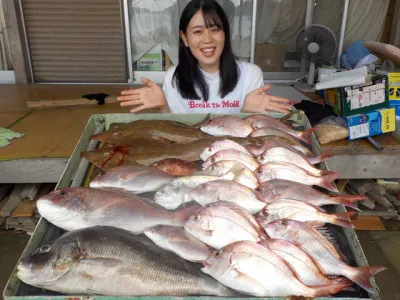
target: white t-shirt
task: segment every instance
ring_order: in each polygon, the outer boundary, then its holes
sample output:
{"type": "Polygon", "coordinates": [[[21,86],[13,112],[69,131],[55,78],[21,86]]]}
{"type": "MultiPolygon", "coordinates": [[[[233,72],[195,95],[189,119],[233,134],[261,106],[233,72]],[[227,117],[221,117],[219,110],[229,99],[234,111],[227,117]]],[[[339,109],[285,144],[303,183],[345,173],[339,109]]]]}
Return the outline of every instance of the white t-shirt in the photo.
{"type": "MultiPolygon", "coordinates": [[[[244,100],[248,93],[262,86],[263,86],[263,74],[260,68],[256,65],[249,63],[238,61],[237,62],[240,72],[240,76],[237,84],[233,91],[224,97],[222,99],[219,94],[220,82],[220,77],[219,72],[212,74],[206,72],[202,70],[201,71],[209,88],[209,99],[206,103],[204,100],[193,100],[183,98],[177,89],[176,84],[175,83],[175,88],[172,84],[172,80],[176,67],[169,68],[166,74],[163,89],[170,109],[172,113],[193,114],[207,113],[226,114],[231,114],[240,113],[244,100]]],[[[199,91],[197,95],[201,95],[199,91]]]]}

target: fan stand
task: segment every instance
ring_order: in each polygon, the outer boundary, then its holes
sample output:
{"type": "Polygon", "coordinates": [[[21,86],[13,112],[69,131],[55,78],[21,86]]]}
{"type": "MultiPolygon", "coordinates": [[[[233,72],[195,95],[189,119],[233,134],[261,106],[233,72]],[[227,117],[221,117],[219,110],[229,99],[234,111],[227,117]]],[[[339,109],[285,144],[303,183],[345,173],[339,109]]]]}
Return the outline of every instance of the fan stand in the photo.
{"type": "MultiPolygon", "coordinates": [[[[314,61],[310,61],[309,71],[308,76],[308,82],[307,80],[308,85],[312,86],[314,85],[315,71],[315,63],[314,61]]],[[[308,45],[307,50],[310,52],[308,53],[314,54],[318,53],[320,49],[320,47],[317,43],[313,42],[308,45]]]]}

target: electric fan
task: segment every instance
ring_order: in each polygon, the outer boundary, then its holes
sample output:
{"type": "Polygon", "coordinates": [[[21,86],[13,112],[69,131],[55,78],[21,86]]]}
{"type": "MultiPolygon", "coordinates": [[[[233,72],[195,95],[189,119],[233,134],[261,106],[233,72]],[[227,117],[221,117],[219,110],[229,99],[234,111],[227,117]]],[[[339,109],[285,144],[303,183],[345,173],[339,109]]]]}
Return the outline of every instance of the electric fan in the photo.
{"type": "Polygon", "coordinates": [[[296,39],[296,48],[297,52],[301,57],[303,59],[310,62],[308,77],[308,84],[313,86],[314,82],[315,64],[324,62],[330,59],[334,54],[336,50],[336,40],[335,36],[332,31],[328,28],[321,25],[314,24],[309,26],[305,27],[298,32],[296,39]]]}

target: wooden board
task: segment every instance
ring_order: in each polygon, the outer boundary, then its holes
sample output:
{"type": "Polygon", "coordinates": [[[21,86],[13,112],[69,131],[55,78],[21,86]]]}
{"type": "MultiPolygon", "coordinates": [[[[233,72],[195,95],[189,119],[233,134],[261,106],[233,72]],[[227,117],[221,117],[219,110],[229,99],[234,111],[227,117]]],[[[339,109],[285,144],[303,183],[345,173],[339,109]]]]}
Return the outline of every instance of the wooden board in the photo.
{"type": "Polygon", "coordinates": [[[371,216],[359,216],[357,219],[351,220],[352,224],[355,226],[355,230],[363,230],[384,231],[386,230],[382,222],[379,217],[371,216]]]}
{"type": "Polygon", "coordinates": [[[0,113],[0,127],[4,127],[5,128],[10,125],[22,118],[28,113],[24,112],[9,112],[7,113],[0,113]]]}

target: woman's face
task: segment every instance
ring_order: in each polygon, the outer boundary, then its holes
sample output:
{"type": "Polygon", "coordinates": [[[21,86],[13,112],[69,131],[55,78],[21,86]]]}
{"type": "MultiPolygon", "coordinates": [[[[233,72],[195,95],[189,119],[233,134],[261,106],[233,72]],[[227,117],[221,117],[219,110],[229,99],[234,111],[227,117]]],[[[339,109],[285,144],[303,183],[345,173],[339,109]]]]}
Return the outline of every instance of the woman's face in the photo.
{"type": "Polygon", "coordinates": [[[202,11],[200,10],[195,14],[194,14],[186,30],[186,36],[181,30],[180,35],[184,42],[185,46],[189,47],[193,55],[198,61],[200,68],[209,73],[216,73],[219,69],[220,57],[224,48],[225,38],[225,34],[223,30],[215,26],[208,28],[206,26],[202,11]]]}

